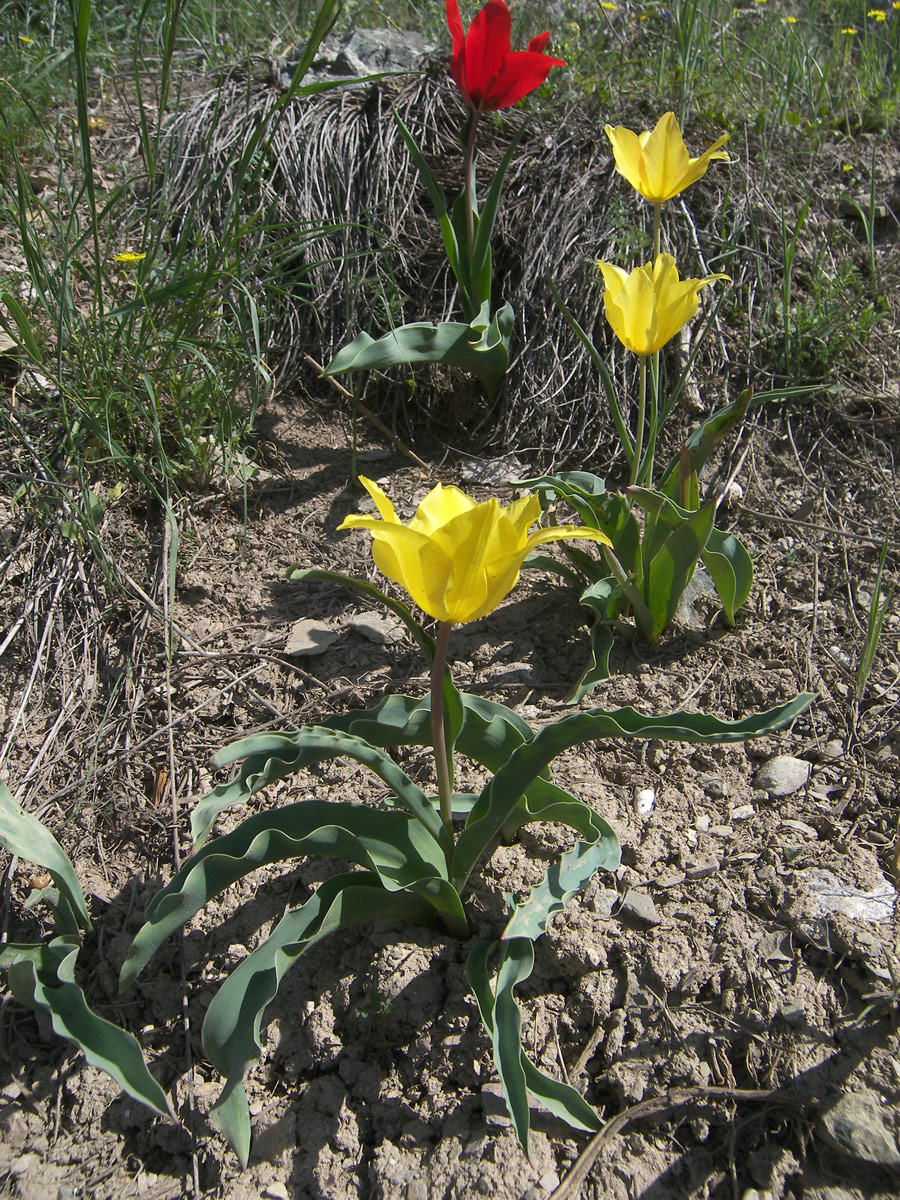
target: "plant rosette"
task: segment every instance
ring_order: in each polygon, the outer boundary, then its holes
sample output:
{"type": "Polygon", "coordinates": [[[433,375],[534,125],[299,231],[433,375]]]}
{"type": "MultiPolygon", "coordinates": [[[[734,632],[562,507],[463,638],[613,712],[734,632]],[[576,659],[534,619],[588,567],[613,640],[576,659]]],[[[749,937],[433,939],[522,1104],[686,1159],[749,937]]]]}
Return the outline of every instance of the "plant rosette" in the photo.
{"type": "Polygon", "coordinates": [[[812,700],[808,696],[734,723],[697,713],[650,717],[631,709],[575,711],[535,732],[516,712],[494,701],[457,691],[446,663],[451,625],[489,614],[515,586],[523,561],[537,544],[575,538],[606,542],[602,531],[559,526],[528,532],[541,510],[535,495],[503,508],[494,498],[480,505],[455,488],[434,488],[405,526],[380,488],[365,480],[379,516],[349,516],[341,528],[363,528],[373,536],[376,564],[438,622],[435,640],[404,603],[367,582],[326,571],[293,569],[289,579],[338,582],[370,601],[377,598],[404,622],[431,666],[431,690],[424,696],[389,695],[371,709],[341,713],[292,733],[255,734],[219,752],[212,762],[220,769],[240,762],[236,775],[200,802],[191,818],[195,853],[152,902],[123,967],[122,986],[129,986],[167,937],[225,888],[260,867],[315,853],[356,865],[327,879],[305,903],[289,911],[226,980],[209,1005],[202,1032],[204,1051],[225,1082],[210,1117],[246,1164],[252,1132],[243,1075],[260,1054],[264,1015],[286,972],[315,944],[335,930],[381,919],[427,925],[463,941],[471,938],[467,906],[474,873],[499,843],[533,821],[552,820],[573,830],[573,843],[523,900],[508,898],[509,920],[493,942],[476,941],[469,951],[467,972],[490,1043],[516,1136],[527,1154],[531,1105],[536,1101],[574,1130],[593,1133],[602,1125],[596,1111],[576,1090],[539,1070],[523,1049],[516,989],[531,973],[535,944],[549,920],[599,870],[614,870],[621,860],[618,839],[607,821],[551,779],[551,763],[561,752],[600,737],[658,738],[698,742],[732,742],[770,732],[793,720],[812,700]],[[350,759],[369,770],[389,793],[377,804],[307,800],[255,813],[223,837],[209,837],[221,811],[247,802],[268,785],[328,759],[350,759]],[[391,752],[403,746],[432,747],[437,787],[423,786],[396,763],[391,752]],[[484,768],[490,778],[479,792],[458,792],[454,786],[454,761],[459,755],[484,768]]]}
{"type": "Polygon", "coordinates": [[[364,331],[336,353],[324,371],[326,375],[405,364],[438,363],[467,370],[476,376],[489,396],[495,392],[507,370],[514,314],[508,302],[493,310],[491,240],[506,172],[527,126],[523,124],[513,138],[488,187],[482,207],[478,205],[476,180],[477,134],[483,114],[513,106],[543,84],[552,68],[567,65],[545,53],[550,34],[546,31],[531,40],[526,51],[511,50],[511,14],[504,0],[488,0],[465,33],[457,0],[446,0],[446,16],[452,43],[450,71],[469,113],[460,138],[465,146],[464,187],[451,206],[412,135],[395,112],[396,123],[437,213],[447,260],[458,285],[464,321],[407,323],[376,339],[364,331]]]}

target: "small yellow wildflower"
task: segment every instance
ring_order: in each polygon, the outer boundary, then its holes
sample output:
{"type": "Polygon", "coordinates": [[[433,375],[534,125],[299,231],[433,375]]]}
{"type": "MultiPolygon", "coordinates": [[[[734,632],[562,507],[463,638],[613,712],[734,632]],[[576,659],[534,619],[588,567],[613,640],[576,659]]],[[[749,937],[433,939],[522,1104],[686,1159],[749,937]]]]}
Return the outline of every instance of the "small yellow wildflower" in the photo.
{"type": "Polygon", "coordinates": [[[793,25],[797,23],[797,16],[789,16],[781,18],[781,23],[784,25],[793,25]]]}
{"type": "Polygon", "coordinates": [[[852,36],[856,35],[857,31],[854,27],[846,27],[841,29],[841,35],[852,36]]]}
{"type": "Polygon", "coordinates": [[[618,5],[610,0],[601,0],[601,4],[600,7],[604,10],[610,12],[617,11],[618,5]]]}
{"type": "Polygon", "coordinates": [[[33,39],[24,35],[19,34],[21,35],[17,35],[20,41],[26,44],[33,44],[33,39]]]}
{"type": "Polygon", "coordinates": [[[894,11],[900,12],[900,0],[894,0],[892,7],[894,11]]]}
{"type": "Polygon", "coordinates": [[[853,164],[844,164],[842,168],[843,172],[847,173],[852,171],[855,169],[853,164]]]}
{"type": "Polygon", "coordinates": [[[867,17],[874,19],[877,22],[882,23],[887,20],[887,14],[885,10],[876,8],[868,10],[867,17]]]}
{"type": "Polygon", "coordinates": [[[120,264],[131,265],[141,261],[146,258],[146,253],[123,252],[113,255],[113,261],[120,264]]]}

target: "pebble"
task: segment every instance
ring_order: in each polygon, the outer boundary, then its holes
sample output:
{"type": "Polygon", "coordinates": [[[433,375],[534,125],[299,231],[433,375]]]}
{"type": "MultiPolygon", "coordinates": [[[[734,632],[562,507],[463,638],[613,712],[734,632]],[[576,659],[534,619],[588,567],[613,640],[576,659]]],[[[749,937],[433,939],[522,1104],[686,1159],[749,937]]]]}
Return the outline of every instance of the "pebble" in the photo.
{"type": "Polygon", "coordinates": [[[834,760],[841,758],[844,753],[844,747],[843,742],[839,739],[831,739],[825,745],[821,753],[821,758],[834,760]]]}
{"type": "Polygon", "coordinates": [[[796,879],[808,888],[808,901],[811,913],[815,917],[826,917],[835,913],[853,920],[878,922],[889,921],[893,918],[897,894],[888,880],[882,874],[880,885],[869,891],[864,891],[844,882],[828,869],[812,867],[798,873],[796,879]]]}
{"type": "Polygon", "coordinates": [[[653,788],[645,788],[635,791],[634,804],[635,811],[638,816],[645,816],[651,813],[655,805],[655,794],[653,788]]]}
{"type": "Polygon", "coordinates": [[[289,1200],[290,1195],[287,1188],[283,1183],[278,1182],[274,1182],[265,1186],[259,1195],[266,1200],[289,1200]]]}
{"type": "Polygon", "coordinates": [[[374,610],[357,614],[350,619],[348,623],[350,628],[368,640],[378,645],[393,644],[401,640],[404,635],[404,628],[400,623],[389,618],[380,612],[374,610]]]}
{"type": "Polygon", "coordinates": [[[625,896],[622,901],[620,913],[647,927],[653,927],[661,924],[661,918],[651,897],[645,893],[630,891],[625,896]]]}
{"type": "Polygon", "coordinates": [[[708,832],[711,824],[710,816],[702,814],[695,819],[695,829],[700,832],[708,832]]]}
{"type": "Polygon", "coordinates": [[[731,810],[729,818],[733,821],[745,820],[750,818],[755,815],[755,810],[754,806],[750,804],[746,804],[731,810]]]}
{"type": "Polygon", "coordinates": [[[882,1115],[882,1107],[879,1096],[870,1090],[866,1089],[856,1093],[845,1093],[819,1118],[819,1128],[826,1141],[852,1157],[868,1162],[886,1166],[900,1166],[900,1152],[895,1138],[886,1127],[882,1115]]]}
{"type": "Polygon", "coordinates": [[[590,902],[590,907],[595,914],[603,918],[609,918],[614,908],[618,901],[618,893],[613,889],[599,889],[590,902]]]}
{"type": "Polygon", "coordinates": [[[755,781],[756,787],[766,792],[768,796],[778,798],[790,795],[806,785],[811,774],[811,764],[805,761],[789,755],[780,755],[771,759],[760,768],[755,781]]]}
{"type": "Polygon", "coordinates": [[[699,777],[697,782],[707,796],[712,799],[723,799],[727,797],[729,793],[728,785],[725,779],[718,775],[712,774],[704,774],[699,777]]]}
{"type": "Polygon", "coordinates": [[[284,653],[293,656],[314,656],[322,654],[339,638],[340,634],[319,622],[309,619],[303,619],[293,623],[284,647],[284,653]]]}
{"type": "Polygon", "coordinates": [[[421,1180],[413,1180],[407,1185],[406,1192],[406,1200],[428,1200],[428,1190],[426,1184],[421,1180]]]}
{"type": "Polygon", "coordinates": [[[731,839],[734,835],[734,831],[731,825],[711,825],[708,831],[711,836],[717,837],[723,839],[731,839]]]}
{"type": "Polygon", "coordinates": [[[802,821],[790,819],[785,819],[780,823],[780,828],[787,829],[799,834],[811,841],[818,840],[818,833],[813,827],[802,821]]]}

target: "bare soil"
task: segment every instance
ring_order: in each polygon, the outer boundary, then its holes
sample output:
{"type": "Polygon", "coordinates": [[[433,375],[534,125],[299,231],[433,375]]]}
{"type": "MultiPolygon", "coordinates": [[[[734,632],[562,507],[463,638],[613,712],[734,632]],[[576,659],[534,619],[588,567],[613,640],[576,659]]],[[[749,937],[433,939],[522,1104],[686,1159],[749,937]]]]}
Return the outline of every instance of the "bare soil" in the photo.
{"type": "MultiPolygon", "coordinates": [[[[185,1123],[176,1127],[134,1104],[29,1013],[5,1004],[0,1049],[0,1167],[12,1197],[168,1197],[191,1193],[194,1169],[205,1197],[547,1198],[561,1185],[584,1143],[538,1112],[529,1163],[505,1120],[487,1042],[463,974],[467,947],[425,931],[383,926],[340,934],[301,959],[269,1013],[264,1056],[249,1077],[255,1136],[252,1164],[244,1174],[204,1120],[218,1084],[205,1067],[197,1029],[217,984],[281,913],[323,879],[321,862],[252,877],[197,917],[180,947],[170,943],[128,996],[117,998],[116,974],[150,897],[173,868],[172,795],[183,853],[191,806],[211,785],[209,752],[254,728],[298,725],[396,689],[422,694],[425,668],[409,640],[378,647],[348,627],[362,605],[335,587],[286,583],[292,562],[374,577],[364,535],[337,535],[336,524],[360,502],[347,486],[349,459],[342,424],[320,404],[275,404],[265,416],[268,464],[246,493],[217,494],[185,506],[175,606],[176,652],[166,675],[162,606],[113,593],[98,572],[63,590],[41,677],[44,723],[32,703],[6,768],[11,783],[40,752],[71,688],[93,712],[117,679],[133,692],[89,741],[74,710],[41,762],[42,811],[74,857],[98,921],[83,957],[83,978],[93,1005],[137,1033],[185,1123]],[[281,653],[293,622],[311,616],[341,634],[321,657],[297,659],[281,653]],[[93,678],[74,679],[77,619],[100,651],[93,678]],[[122,670],[140,645],[140,680],[122,670]]],[[[672,744],[600,742],[557,763],[557,778],[611,821],[625,847],[622,870],[592,883],[538,944],[537,968],[524,993],[526,1045],[542,1067],[573,1081],[608,1118],[656,1096],[663,1107],[606,1139],[579,1194],[586,1197],[786,1196],[822,1199],[897,1195],[897,1169],[833,1147],[820,1115],[845,1094],[871,1090],[889,1138],[900,1126],[895,999],[889,968],[897,959],[895,830],[900,809],[896,608],[889,616],[875,670],[854,728],[851,702],[887,487],[895,487],[896,401],[863,412],[818,406],[762,414],[752,427],[742,503],[727,516],[755,554],[757,583],[735,630],[725,629],[709,597],[656,648],[620,639],[611,676],[590,702],[660,713],[682,707],[735,717],[813,689],[819,701],[790,731],[743,746],[695,749],[672,744]],[[777,800],[753,787],[759,764],[787,752],[812,764],[809,785],[777,800]],[[877,920],[823,914],[815,899],[826,870],[832,888],[883,895],[877,920]],[[634,792],[649,786],[657,796],[652,812],[638,816],[634,792]]],[[[456,631],[451,649],[459,686],[502,699],[536,723],[553,715],[585,662],[586,636],[574,595],[551,576],[527,573],[507,603],[487,619],[456,631]]],[[[475,936],[497,934],[502,892],[527,887],[568,841],[562,830],[534,828],[490,859],[475,906],[475,936]]],[[[160,516],[109,506],[103,531],[125,574],[152,578],[163,544],[160,516]]],[[[359,466],[389,484],[402,512],[440,478],[483,495],[465,461],[426,473],[372,443],[359,466]]],[[[300,796],[378,799],[366,778],[338,761],[257,798],[261,806],[300,796]]],[[[33,645],[20,636],[7,654],[7,723],[33,671],[33,645]]],[[[5,915],[10,939],[33,932],[19,917],[31,869],[17,863],[5,915]]],[[[22,530],[24,555],[40,553],[22,530]]]]}

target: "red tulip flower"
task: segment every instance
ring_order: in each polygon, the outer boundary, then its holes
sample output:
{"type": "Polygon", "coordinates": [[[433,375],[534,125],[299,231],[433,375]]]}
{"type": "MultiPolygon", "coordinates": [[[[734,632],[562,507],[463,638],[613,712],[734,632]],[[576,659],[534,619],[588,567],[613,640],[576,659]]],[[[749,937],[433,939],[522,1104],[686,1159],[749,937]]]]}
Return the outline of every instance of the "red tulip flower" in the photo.
{"type": "Polygon", "coordinates": [[[512,51],[510,42],[511,16],[505,0],[489,0],[471,23],[468,34],[464,33],[458,0],[445,0],[447,21],[453,44],[451,64],[451,73],[467,105],[477,113],[498,110],[511,106],[542,85],[552,67],[567,64],[544,53],[550,34],[545,32],[530,40],[527,51],[512,51]]]}

